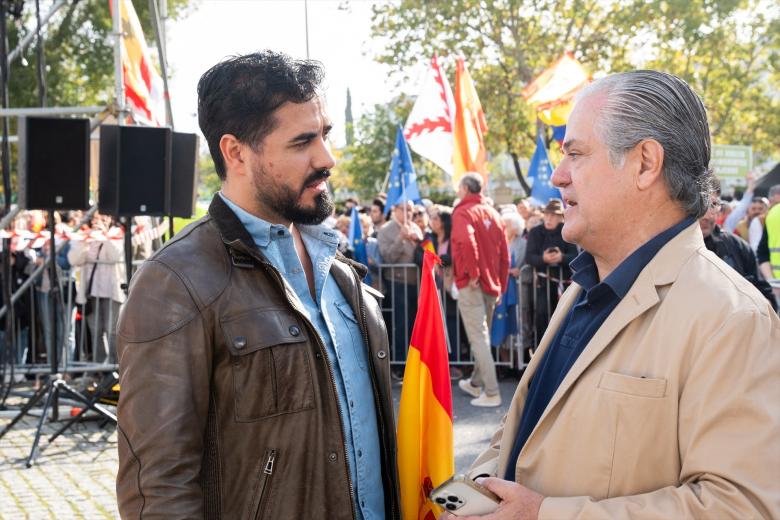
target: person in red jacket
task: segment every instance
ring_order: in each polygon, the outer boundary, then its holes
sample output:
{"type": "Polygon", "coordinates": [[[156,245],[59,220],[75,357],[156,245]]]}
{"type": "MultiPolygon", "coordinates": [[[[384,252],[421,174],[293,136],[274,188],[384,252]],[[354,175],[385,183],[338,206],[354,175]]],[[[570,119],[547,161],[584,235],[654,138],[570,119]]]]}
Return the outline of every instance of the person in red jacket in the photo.
{"type": "Polygon", "coordinates": [[[459,308],[475,362],[474,370],[470,379],[459,380],[459,388],[475,398],[470,401],[473,406],[494,407],[501,404],[496,372],[490,348],[490,334],[489,327],[497,301],[506,289],[509,266],[509,254],[502,220],[496,210],[486,203],[482,193],[483,179],[478,173],[467,173],[461,179],[458,192],[461,202],[455,207],[452,217],[452,254],[455,284],[458,290],[459,308]]]}

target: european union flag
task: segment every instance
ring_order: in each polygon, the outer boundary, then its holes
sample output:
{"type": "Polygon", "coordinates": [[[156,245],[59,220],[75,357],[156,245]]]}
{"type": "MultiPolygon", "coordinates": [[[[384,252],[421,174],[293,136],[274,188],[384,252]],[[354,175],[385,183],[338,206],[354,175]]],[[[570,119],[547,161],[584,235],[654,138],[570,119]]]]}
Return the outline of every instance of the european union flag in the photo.
{"type": "MultiPolygon", "coordinates": [[[[496,306],[493,317],[491,328],[491,345],[498,348],[509,336],[518,334],[517,312],[516,308],[518,301],[518,291],[516,278],[509,274],[508,279],[507,288],[501,299],[500,303],[496,306]]],[[[511,268],[517,267],[517,262],[513,253],[511,259],[511,268]]]]}
{"type": "Polygon", "coordinates": [[[395,204],[412,200],[415,204],[421,202],[421,198],[419,192],[417,184],[417,179],[408,145],[404,137],[402,128],[399,125],[397,129],[396,146],[392,156],[387,193],[387,200],[385,208],[386,215],[395,204]]]}
{"type": "Polygon", "coordinates": [[[552,198],[562,199],[559,190],[552,185],[551,180],[553,171],[548,157],[547,149],[541,136],[537,136],[537,147],[532,157],[527,178],[534,180],[530,196],[533,204],[541,206],[545,205],[552,198]]]}
{"type": "MultiPolygon", "coordinates": [[[[351,220],[348,234],[349,244],[349,249],[353,251],[353,259],[358,262],[362,263],[363,265],[368,266],[368,258],[366,244],[363,238],[362,227],[360,221],[358,212],[356,207],[353,207],[350,216],[351,220]]],[[[364,282],[371,285],[371,276],[369,272],[365,278],[364,282]]]]}

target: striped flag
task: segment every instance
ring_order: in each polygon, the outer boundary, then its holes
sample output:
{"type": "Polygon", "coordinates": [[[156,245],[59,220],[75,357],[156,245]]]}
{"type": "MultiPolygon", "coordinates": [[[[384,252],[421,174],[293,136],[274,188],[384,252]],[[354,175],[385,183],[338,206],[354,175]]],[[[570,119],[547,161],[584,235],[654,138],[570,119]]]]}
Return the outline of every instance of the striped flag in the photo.
{"type": "Polygon", "coordinates": [[[441,260],[427,249],[424,256],[419,304],[408,353],[400,401],[398,427],[398,465],[400,480],[402,519],[434,520],[443,511],[429,499],[430,491],[452,476],[454,469],[452,402],[447,350],[441,309],[433,272],[435,264],[440,264],[441,260]]]}
{"type": "Polygon", "coordinates": [[[166,123],[164,93],[164,87],[162,79],[154,67],[141,25],[131,0],[108,0],[113,13],[114,2],[119,1],[122,30],[121,47],[121,54],[123,74],[123,81],[128,104],[135,120],[141,123],[154,126],[162,126],[166,123]]]}

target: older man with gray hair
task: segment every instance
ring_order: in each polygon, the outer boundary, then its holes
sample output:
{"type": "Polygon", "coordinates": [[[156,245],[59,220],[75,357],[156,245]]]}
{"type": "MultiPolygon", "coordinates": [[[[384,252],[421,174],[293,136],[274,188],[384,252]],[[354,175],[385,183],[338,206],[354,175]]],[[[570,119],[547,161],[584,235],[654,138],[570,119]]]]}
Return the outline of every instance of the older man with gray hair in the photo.
{"type": "Polygon", "coordinates": [[[523,375],[503,425],[474,466],[471,476],[488,475],[481,482],[501,499],[493,519],[578,518],[780,518],[780,399],[780,321],[760,292],[706,248],[697,221],[709,207],[711,185],[709,128],[703,102],[681,78],[655,71],[636,71],[613,75],[592,83],[579,97],[568,122],[563,148],[565,153],[552,178],[567,204],[563,237],[585,250],[571,263],[574,283],[563,295],[539,347],[523,375]]]}

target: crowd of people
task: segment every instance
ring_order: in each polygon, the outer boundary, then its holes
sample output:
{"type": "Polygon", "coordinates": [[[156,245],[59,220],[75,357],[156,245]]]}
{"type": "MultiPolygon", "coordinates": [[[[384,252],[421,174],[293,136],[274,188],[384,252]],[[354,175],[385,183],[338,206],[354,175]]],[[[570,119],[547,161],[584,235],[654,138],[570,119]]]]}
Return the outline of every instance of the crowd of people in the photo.
{"type": "MultiPolygon", "coordinates": [[[[50,256],[50,234],[48,220],[51,213],[38,210],[25,210],[16,215],[10,230],[4,238],[8,238],[12,281],[11,290],[14,294],[32,277],[30,290],[21,291],[13,307],[15,333],[11,357],[18,365],[49,364],[52,356],[52,327],[60,361],[64,355],[68,362],[79,361],[115,365],[116,361],[116,323],[121,305],[125,300],[126,268],[124,246],[124,225],[113,218],[95,211],[88,215],[81,211],[53,212],[55,224],[55,262],[59,291],[53,291],[50,270],[44,267],[50,256]]],[[[161,242],[151,217],[136,217],[133,224],[132,261],[140,261],[149,257],[161,242]]],[[[6,319],[1,319],[0,332],[5,349],[10,342],[10,335],[6,333],[6,319]]],[[[0,291],[0,307],[4,304],[4,293],[0,291]]]]}

